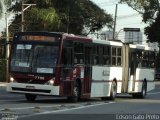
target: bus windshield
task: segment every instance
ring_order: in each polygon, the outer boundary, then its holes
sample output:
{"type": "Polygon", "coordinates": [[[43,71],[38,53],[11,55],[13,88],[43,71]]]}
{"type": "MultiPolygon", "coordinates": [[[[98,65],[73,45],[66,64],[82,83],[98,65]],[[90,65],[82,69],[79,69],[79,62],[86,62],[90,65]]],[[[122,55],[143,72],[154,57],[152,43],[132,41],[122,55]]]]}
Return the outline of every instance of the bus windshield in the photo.
{"type": "Polygon", "coordinates": [[[35,73],[44,73],[51,74],[55,72],[55,69],[54,69],[56,65],[58,53],[58,48],[57,46],[41,45],[22,44],[21,44],[17,44],[13,46],[13,49],[11,57],[11,70],[12,72],[35,73]]]}

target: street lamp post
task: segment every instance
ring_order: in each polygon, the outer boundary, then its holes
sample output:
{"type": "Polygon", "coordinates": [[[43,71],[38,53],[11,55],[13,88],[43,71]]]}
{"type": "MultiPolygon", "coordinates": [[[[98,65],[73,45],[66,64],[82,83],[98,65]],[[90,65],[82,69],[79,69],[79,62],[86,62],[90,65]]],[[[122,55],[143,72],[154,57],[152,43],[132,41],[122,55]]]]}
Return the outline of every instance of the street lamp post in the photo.
{"type": "Polygon", "coordinates": [[[21,30],[23,33],[24,29],[24,11],[31,7],[31,6],[35,6],[37,4],[24,4],[24,1],[22,0],[22,8],[21,12],[22,16],[21,23],[22,21],[22,26],[21,30]]]}
{"type": "Polygon", "coordinates": [[[114,39],[115,41],[117,37],[118,38],[119,33],[123,30],[125,29],[121,29],[114,35],[114,39]]]}

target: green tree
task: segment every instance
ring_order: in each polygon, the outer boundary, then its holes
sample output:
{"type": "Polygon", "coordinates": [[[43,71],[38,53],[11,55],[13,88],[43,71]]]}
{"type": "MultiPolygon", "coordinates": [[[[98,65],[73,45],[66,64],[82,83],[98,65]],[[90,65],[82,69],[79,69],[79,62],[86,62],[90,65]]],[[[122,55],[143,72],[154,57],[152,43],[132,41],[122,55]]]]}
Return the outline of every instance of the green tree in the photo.
{"type": "MultiPolygon", "coordinates": [[[[107,14],[103,9],[101,9],[95,4],[89,0],[24,0],[25,3],[35,3],[36,5],[37,6],[33,7],[30,8],[25,11],[25,30],[28,31],[34,30],[43,31],[45,30],[50,31],[58,31],[71,33],[78,34],[87,34],[87,33],[92,31],[99,30],[105,26],[111,27],[112,23],[113,20],[111,15],[107,14]]],[[[9,10],[17,13],[17,14],[13,23],[21,23],[21,14],[19,14],[19,11],[21,11],[21,1],[23,0],[14,0],[17,1],[16,4],[12,6],[9,10]]]]}
{"type": "Polygon", "coordinates": [[[0,18],[2,18],[3,14],[6,12],[7,8],[11,6],[12,0],[0,0],[0,18]]]}
{"type": "Polygon", "coordinates": [[[143,21],[144,22],[149,24],[145,29],[145,34],[146,34],[149,41],[152,42],[156,42],[160,43],[160,33],[159,35],[160,29],[159,30],[160,26],[160,1],[158,0],[120,0],[120,2],[125,3],[126,3],[132,8],[138,12],[142,15],[143,21]]]}

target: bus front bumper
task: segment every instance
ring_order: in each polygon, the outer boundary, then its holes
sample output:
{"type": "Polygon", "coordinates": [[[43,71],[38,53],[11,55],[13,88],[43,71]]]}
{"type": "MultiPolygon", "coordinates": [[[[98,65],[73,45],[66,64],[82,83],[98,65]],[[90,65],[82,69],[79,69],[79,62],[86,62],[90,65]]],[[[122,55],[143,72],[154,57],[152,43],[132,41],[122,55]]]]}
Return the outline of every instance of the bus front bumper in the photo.
{"type": "Polygon", "coordinates": [[[60,86],[45,85],[37,84],[32,84],[16,83],[8,83],[7,86],[7,92],[18,93],[28,93],[32,94],[47,95],[52,95],[59,96],[60,94],[59,95],[60,91],[60,86]]]}

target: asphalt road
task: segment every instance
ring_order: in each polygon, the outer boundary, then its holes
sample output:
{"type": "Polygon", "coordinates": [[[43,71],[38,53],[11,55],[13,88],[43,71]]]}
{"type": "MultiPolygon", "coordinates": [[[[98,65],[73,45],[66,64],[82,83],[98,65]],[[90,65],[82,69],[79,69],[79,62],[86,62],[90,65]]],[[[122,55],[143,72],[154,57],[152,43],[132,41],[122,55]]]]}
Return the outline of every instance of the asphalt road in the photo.
{"type": "Polygon", "coordinates": [[[95,120],[104,120],[108,119],[113,120],[111,119],[120,120],[128,119],[135,120],[160,120],[160,85],[157,85],[155,90],[152,91],[148,93],[147,97],[144,99],[133,99],[130,95],[124,94],[118,95],[118,96],[115,101],[101,101],[103,100],[97,98],[86,100],[81,101],[77,103],[70,103],[64,98],[58,98],[46,96],[39,96],[35,102],[29,102],[25,100],[24,95],[18,94],[14,94],[6,93],[5,88],[0,88],[0,120],[3,119],[8,118],[17,120],[66,120],[71,119],[82,120],[86,120],[90,119],[95,120]]]}

